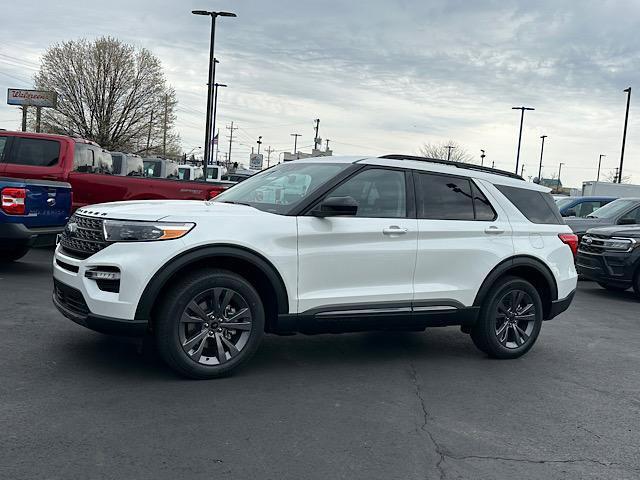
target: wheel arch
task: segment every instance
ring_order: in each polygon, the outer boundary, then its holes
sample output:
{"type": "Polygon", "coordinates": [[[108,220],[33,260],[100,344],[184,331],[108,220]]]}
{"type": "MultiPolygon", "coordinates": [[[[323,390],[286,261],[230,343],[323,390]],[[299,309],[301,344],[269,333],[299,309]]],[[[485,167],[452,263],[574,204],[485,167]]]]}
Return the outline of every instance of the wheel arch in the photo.
{"type": "Polygon", "coordinates": [[[146,286],[136,308],[135,319],[152,321],[154,315],[154,309],[157,305],[156,299],[161,298],[164,290],[168,288],[173,280],[188,272],[208,268],[220,268],[229,270],[244,277],[255,287],[263,302],[267,316],[265,326],[267,331],[273,330],[276,326],[278,315],[289,313],[289,307],[288,294],[282,276],[272,263],[257,252],[246,248],[233,245],[214,245],[195,248],[182,253],[163,266],[152,278],[146,286]]]}
{"type": "Polygon", "coordinates": [[[486,296],[493,285],[501,278],[508,275],[520,277],[530,282],[540,294],[543,304],[543,311],[545,319],[550,317],[551,312],[552,302],[558,299],[558,294],[557,283],[553,274],[547,265],[540,260],[534,257],[525,255],[519,255],[504,260],[495,267],[486,277],[476,295],[473,306],[481,306],[486,296]]]}

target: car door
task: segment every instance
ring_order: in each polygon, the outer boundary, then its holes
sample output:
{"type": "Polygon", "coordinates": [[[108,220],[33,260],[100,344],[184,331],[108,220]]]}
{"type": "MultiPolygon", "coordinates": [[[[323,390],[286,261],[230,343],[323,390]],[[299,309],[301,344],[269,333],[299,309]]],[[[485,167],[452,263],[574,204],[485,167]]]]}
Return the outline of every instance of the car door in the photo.
{"type": "Polygon", "coordinates": [[[323,197],[321,201],[328,198],[351,196],[358,206],[356,216],[336,216],[319,218],[309,213],[298,217],[298,255],[299,259],[298,290],[299,312],[304,313],[314,310],[328,312],[366,312],[370,314],[409,313],[413,292],[412,287],[417,245],[417,223],[415,217],[412,189],[407,187],[408,180],[405,170],[374,167],[367,167],[348,178],[323,197]]]}
{"type": "Polygon", "coordinates": [[[414,311],[448,310],[472,305],[476,294],[482,283],[493,268],[505,258],[512,255],[514,251],[511,226],[497,202],[489,200],[490,194],[481,188],[482,183],[465,177],[425,172],[415,172],[416,197],[418,230],[418,244],[414,291],[414,311]]]}

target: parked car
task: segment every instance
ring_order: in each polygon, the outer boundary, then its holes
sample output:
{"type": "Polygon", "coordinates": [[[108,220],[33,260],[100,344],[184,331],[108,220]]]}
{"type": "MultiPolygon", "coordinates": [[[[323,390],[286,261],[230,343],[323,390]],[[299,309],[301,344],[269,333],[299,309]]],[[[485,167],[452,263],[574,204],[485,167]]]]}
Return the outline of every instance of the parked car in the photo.
{"type": "Polygon", "coordinates": [[[589,215],[599,208],[617,199],[615,197],[581,196],[583,197],[566,197],[555,200],[562,217],[578,217],[583,218],[589,215]]]}
{"type": "Polygon", "coordinates": [[[640,223],[640,198],[622,198],[613,201],[595,211],[583,218],[566,218],[565,221],[580,238],[590,229],[604,226],[617,225],[631,225],[640,223]]]}
{"type": "Polygon", "coordinates": [[[640,239],[640,226],[612,226],[591,229],[584,235],[580,243],[577,259],[577,272],[584,277],[595,281],[605,289],[615,291],[624,291],[632,286],[636,294],[640,298],[640,239]]]}
{"type": "Polygon", "coordinates": [[[205,181],[204,169],[200,166],[186,165],[179,165],[178,169],[179,175],[179,180],[188,180],[205,181]]]}
{"type": "Polygon", "coordinates": [[[206,182],[179,182],[163,179],[113,175],[113,160],[111,155],[93,142],[57,135],[1,131],[0,136],[0,176],[60,181],[71,183],[73,190],[73,209],[89,204],[125,200],[154,199],[172,199],[207,200],[214,197],[229,185],[206,182]]]}
{"type": "Polygon", "coordinates": [[[316,333],[373,330],[421,330],[429,326],[460,325],[480,350],[495,358],[517,358],[533,347],[543,322],[569,308],[578,282],[573,260],[578,239],[564,223],[547,189],[512,174],[483,167],[397,155],[380,158],[340,157],[294,161],[269,169],[229,189],[212,202],[133,202],[95,205],[76,211],[54,255],[54,304],[70,320],[97,331],[136,334],[151,330],[163,359],[180,374],[196,378],[209,378],[227,374],[252,356],[265,332],[287,334],[295,332],[316,333]]]}
{"type": "Polygon", "coordinates": [[[111,152],[113,167],[113,174],[121,176],[135,176],[140,177],[144,176],[144,166],[142,158],[138,155],[120,152],[111,152]]]}
{"type": "Polygon", "coordinates": [[[178,163],[172,160],[161,158],[143,158],[145,176],[155,178],[180,179],[179,172],[178,163]]]}
{"type": "Polygon", "coordinates": [[[14,261],[24,256],[32,246],[54,245],[56,235],[61,233],[71,214],[71,185],[67,183],[37,180],[25,180],[9,178],[0,178],[0,262],[14,261]]]}

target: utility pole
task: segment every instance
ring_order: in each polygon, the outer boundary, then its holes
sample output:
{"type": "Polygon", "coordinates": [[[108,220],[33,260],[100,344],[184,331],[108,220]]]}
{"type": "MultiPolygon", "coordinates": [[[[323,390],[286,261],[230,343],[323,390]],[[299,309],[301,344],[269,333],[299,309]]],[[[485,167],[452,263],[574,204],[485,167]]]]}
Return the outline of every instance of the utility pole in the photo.
{"type": "Polygon", "coordinates": [[[320,141],[319,140],[319,127],[320,119],[316,119],[315,121],[314,119],[315,127],[315,132],[314,145],[314,149],[318,149],[320,141]]]}
{"type": "Polygon", "coordinates": [[[329,139],[325,139],[326,145],[326,149],[324,150],[328,152],[329,150],[329,144],[330,140],[329,139]]]}
{"type": "Polygon", "coordinates": [[[146,150],[147,155],[150,147],[150,142],[152,130],[153,120],[154,115],[154,111],[152,109],[151,113],[149,125],[148,135],[147,139],[146,150]]]}
{"type": "Polygon", "coordinates": [[[600,154],[599,157],[598,166],[596,184],[599,180],[601,165],[602,158],[606,156],[606,154],[600,154]]]}
{"type": "Polygon", "coordinates": [[[492,167],[490,168],[495,168],[495,161],[492,161],[492,167]]]}
{"type": "Polygon", "coordinates": [[[227,163],[230,164],[231,162],[231,156],[233,137],[233,132],[238,129],[238,127],[234,127],[234,122],[232,121],[230,126],[225,127],[229,130],[230,130],[229,141],[229,151],[227,157],[227,163]]]}
{"type": "Polygon", "coordinates": [[[296,157],[297,160],[299,158],[297,150],[297,141],[298,137],[303,136],[300,134],[294,133],[290,134],[290,135],[294,137],[294,154],[296,157]]]}
{"type": "Polygon", "coordinates": [[[444,147],[448,150],[447,159],[447,161],[450,161],[451,154],[451,150],[455,148],[455,146],[448,145],[444,147]]]}
{"type": "Polygon", "coordinates": [[[520,176],[523,177],[524,173],[525,165],[524,162],[521,166],[521,171],[520,176]]]}
{"type": "Polygon", "coordinates": [[[485,152],[486,151],[482,149],[480,150],[481,152],[481,156],[480,154],[481,162],[481,166],[483,166],[484,160],[485,156],[486,158],[485,152]]]}
{"type": "Polygon", "coordinates": [[[515,173],[517,174],[519,165],[519,161],[521,144],[523,126],[524,114],[525,110],[529,110],[531,111],[535,110],[534,108],[521,106],[522,107],[512,107],[513,110],[521,110],[521,118],[519,132],[517,152],[517,156],[515,169],[515,173]]]}
{"type": "Polygon", "coordinates": [[[619,168],[616,167],[615,170],[614,180],[613,183],[618,183],[619,173],[619,168]]]}
{"type": "Polygon", "coordinates": [[[561,173],[561,169],[564,164],[564,163],[561,162],[559,165],[558,176],[557,183],[557,187],[556,189],[558,194],[560,190],[560,185],[561,181],[560,179],[561,173]]]}
{"type": "Polygon", "coordinates": [[[272,146],[268,146],[268,148],[264,150],[266,151],[268,156],[267,157],[267,168],[269,168],[270,164],[270,156],[273,151],[275,151],[270,147],[272,146]]]}
{"type": "Polygon", "coordinates": [[[618,182],[616,183],[621,183],[623,168],[623,163],[627,131],[628,121],[630,103],[631,93],[631,87],[629,87],[623,91],[627,93],[627,100],[625,117],[623,135],[622,145],[621,152],[620,164],[618,172],[618,182]]]}
{"type": "Polygon", "coordinates": [[[22,132],[26,132],[27,124],[27,108],[29,108],[25,105],[23,105],[22,107],[21,105],[22,113],[22,123],[21,127],[22,132]]]}
{"type": "Polygon", "coordinates": [[[42,107],[38,106],[36,108],[36,122],[35,129],[36,133],[40,133],[41,129],[41,113],[42,107]]]}
{"type": "MultiPolygon", "coordinates": [[[[212,131],[211,135],[212,141],[212,152],[215,145],[219,146],[219,136],[217,141],[215,141],[216,131],[217,106],[218,91],[220,87],[227,87],[227,84],[214,83],[214,99],[213,108],[212,131]]],[[[215,70],[215,63],[220,63],[214,58],[214,72],[215,70]]]]}
{"type": "Polygon", "coordinates": [[[164,111],[163,133],[163,157],[166,157],[166,140],[167,136],[168,120],[168,94],[165,94],[164,111]]]}
{"type": "Polygon", "coordinates": [[[262,143],[262,136],[259,136],[257,142],[257,153],[259,156],[260,152],[260,147],[262,143]]]}
{"type": "Polygon", "coordinates": [[[546,137],[547,139],[547,135],[540,136],[541,140],[541,149],[539,165],[538,179],[538,183],[542,182],[541,181],[541,172],[543,155],[545,139],[546,137]]]}

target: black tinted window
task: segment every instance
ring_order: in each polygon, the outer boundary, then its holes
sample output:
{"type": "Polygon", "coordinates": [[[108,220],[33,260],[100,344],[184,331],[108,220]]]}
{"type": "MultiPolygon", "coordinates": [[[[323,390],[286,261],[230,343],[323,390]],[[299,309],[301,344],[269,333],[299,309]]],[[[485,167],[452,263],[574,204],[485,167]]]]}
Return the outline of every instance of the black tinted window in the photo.
{"type": "Polygon", "coordinates": [[[497,188],[530,222],[540,224],[560,224],[564,223],[554,202],[550,194],[528,189],[500,185],[496,185],[497,188]]]}
{"type": "Polygon", "coordinates": [[[14,142],[11,154],[5,161],[8,163],[44,167],[53,166],[58,163],[59,157],[60,145],[58,141],[52,140],[48,140],[37,138],[21,138],[17,137],[14,142]]]}
{"type": "Polygon", "coordinates": [[[404,172],[384,169],[369,169],[355,175],[330,193],[327,197],[336,197],[349,196],[356,200],[358,207],[356,216],[374,218],[382,217],[387,218],[404,218],[406,214],[406,199],[405,176],[404,172]]]}
{"type": "Polygon", "coordinates": [[[474,213],[470,182],[468,179],[444,175],[435,174],[417,173],[418,205],[418,217],[425,219],[450,220],[474,220],[474,213]]]}
{"type": "Polygon", "coordinates": [[[632,210],[620,218],[619,222],[624,221],[630,223],[632,222],[636,224],[640,223],[640,207],[639,207],[632,210]]]}
{"type": "Polygon", "coordinates": [[[5,147],[7,143],[8,140],[7,137],[0,137],[0,162],[3,161],[5,147]]]}
{"type": "Polygon", "coordinates": [[[123,154],[113,154],[112,152],[111,156],[113,161],[113,173],[118,175],[122,173],[123,154]]]}
{"type": "Polygon", "coordinates": [[[476,185],[472,181],[472,186],[473,198],[475,213],[475,219],[481,221],[493,221],[497,216],[489,201],[476,185]]]}

